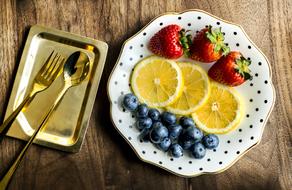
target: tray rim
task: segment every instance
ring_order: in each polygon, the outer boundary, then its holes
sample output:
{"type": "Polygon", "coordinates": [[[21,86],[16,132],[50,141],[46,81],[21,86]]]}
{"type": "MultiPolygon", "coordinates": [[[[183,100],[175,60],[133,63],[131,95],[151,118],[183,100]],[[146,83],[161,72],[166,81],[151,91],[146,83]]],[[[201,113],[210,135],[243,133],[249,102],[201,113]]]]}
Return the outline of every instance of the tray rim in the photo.
{"type": "Polygon", "coordinates": [[[172,11],[163,13],[156,16],[152,19],[143,27],[140,30],[130,37],[123,42],[120,53],[114,66],[108,78],[107,87],[107,93],[110,104],[110,118],[113,125],[118,132],[125,140],[140,160],[149,164],[156,166],[173,174],[180,177],[188,178],[195,177],[206,174],[217,174],[223,172],[232,166],[241,158],[248,152],[259,144],[260,144],[266,124],[274,107],[276,98],[276,93],[274,85],[272,79],[272,68],[270,63],[267,57],[256,45],[250,38],[245,31],[243,27],[239,24],[225,20],[210,13],[200,9],[186,9],[186,10],[179,12],[172,11]],[[198,174],[190,175],[183,175],[175,172],[167,168],[163,167],[156,163],[151,161],[146,160],[140,156],[136,150],[129,141],[120,131],[115,124],[112,117],[112,109],[113,103],[110,97],[109,89],[110,87],[110,83],[112,76],[113,73],[118,65],[120,59],[122,54],[122,51],[125,47],[128,42],[138,35],[147,27],[154,21],[160,17],[168,15],[180,15],[188,12],[200,12],[208,15],[216,19],[221,21],[238,27],[241,29],[245,36],[250,42],[259,52],[264,58],[267,62],[269,70],[269,79],[272,89],[273,95],[273,99],[270,110],[269,111],[263,123],[263,127],[261,131],[260,139],[257,141],[251,146],[243,152],[232,162],[224,168],[219,170],[215,172],[202,172],[198,174]]]}
{"type": "MultiPolygon", "coordinates": [[[[22,71],[25,65],[24,63],[28,55],[29,48],[30,48],[33,37],[40,33],[45,32],[61,37],[84,43],[89,44],[93,46],[98,50],[98,54],[94,53],[99,59],[94,63],[96,66],[94,73],[94,79],[89,81],[91,86],[90,88],[88,97],[93,97],[87,100],[87,105],[84,112],[88,112],[88,114],[83,115],[82,118],[85,122],[81,123],[81,127],[78,138],[74,144],[67,146],[57,144],[39,139],[37,139],[33,142],[36,144],[55,149],[68,152],[77,152],[80,150],[85,137],[86,132],[89,125],[89,121],[91,116],[98,89],[106,59],[107,55],[108,47],[107,43],[102,41],[72,33],[60,30],[53,28],[40,25],[37,24],[30,27],[28,35],[25,41],[25,43],[21,57],[14,80],[13,85],[11,92],[5,112],[5,120],[8,116],[7,112],[12,110],[12,105],[15,100],[15,94],[18,88],[15,84],[16,81],[19,81],[22,76],[22,71]],[[13,94],[14,98],[11,98],[13,94]],[[83,124],[86,123],[86,125],[83,124]]],[[[14,138],[27,141],[28,136],[24,132],[19,129],[18,134],[11,132],[11,128],[6,135],[14,138]]],[[[18,124],[14,127],[20,128],[22,127],[18,124]]]]}

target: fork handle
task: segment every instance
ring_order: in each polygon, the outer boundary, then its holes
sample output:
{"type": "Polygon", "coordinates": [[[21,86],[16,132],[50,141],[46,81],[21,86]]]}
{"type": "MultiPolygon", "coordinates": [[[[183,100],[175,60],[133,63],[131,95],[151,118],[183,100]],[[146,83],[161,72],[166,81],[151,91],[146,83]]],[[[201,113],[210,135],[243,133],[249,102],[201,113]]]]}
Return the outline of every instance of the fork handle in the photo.
{"type": "Polygon", "coordinates": [[[18,167],[22,160],[26,152],[29,148],[30,146],[33,142],[39,131],[44,127],[48,120],[55,108],[59,103],[62,98],[69,87],[65,86],[61,92],[59,94],[53,105],[52,105],[50,109],[43,120],[42,121],[42,122],[38,127],[30,138],[29,140],[14,162],[0,182],[0,190],[5,190],[7,187],[15,171],[18,167]]]}
{"type": "Polygon", "coordinates": [[[18,116],[19,112],[21,112],[24,106],[32,100],[36,94],[35,92],[34,94],[27,96],[22,102],[12,113],[3,123],[0,127],[0,144],[1,142],[8,131],[11,125],[14,121],[17,116],[18,116]]]}
{"type": "Polygon", "coordinates": [[[50,110],[48,114],[47,114],[42,122],[39,127],[38,127],[30,138],[29,140],[14,162],[5,175],[1,180],[0,183],[0,190],[5,190],[7,187],[15,171],[18,167],[22,160],[26,152],[29,148],[30,146],[33,142],[38,133],[42,128],[47,121],[51,114],[54,108],[54,105],[50,110]]]}

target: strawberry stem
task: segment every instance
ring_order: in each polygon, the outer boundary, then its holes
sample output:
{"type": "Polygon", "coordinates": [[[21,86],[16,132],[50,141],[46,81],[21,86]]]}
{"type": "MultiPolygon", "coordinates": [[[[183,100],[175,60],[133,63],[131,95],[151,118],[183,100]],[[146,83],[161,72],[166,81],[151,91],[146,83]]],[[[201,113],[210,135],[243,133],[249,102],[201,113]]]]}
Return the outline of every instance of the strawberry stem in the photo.
{"type": "Polygon", "coordinates": [[[189,56],[190,52],[189,53],[190,49],[190,45],[192,44],[192,38],[191,34],[187,34],[187,35],[185,34],[190,32],[190,30],[185,31],[185,29],[182,29],[180,32],[180,44],[182,45],[184,53],[187,56],[189,56]]]}
{"type": "Polygon", "coordinates": [[[207,40],[208,38],[210,42],[215,45],[214,50],[216,52],[217,52],[221,51],[223,55],[227,55],[230,51],[230,49],[224,42],[224,36],[222,32],[221,31],[221,26],[220,28],[212,29],[212,27],[210,24],[208,27],[208,31],[206,33],[207,40]]]}
{"type": "Polygon", "coordinates": [[[249,65],[252,63],[250,62],[252,61],[248,60],[242,56],[240,58],[235,60],[236,64],[235,68],[234,68],[236,72],[240,74],[245,80],[252,80],[253,76],[252,78],[251,72],[249,68],[249,65]]]}

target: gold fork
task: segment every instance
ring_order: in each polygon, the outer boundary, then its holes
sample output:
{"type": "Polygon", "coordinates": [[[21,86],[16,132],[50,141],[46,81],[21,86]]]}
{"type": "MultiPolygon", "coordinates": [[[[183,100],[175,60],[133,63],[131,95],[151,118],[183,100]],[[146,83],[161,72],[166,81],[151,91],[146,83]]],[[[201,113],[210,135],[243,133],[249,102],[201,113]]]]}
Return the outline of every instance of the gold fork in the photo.
{"type": "Polygon", "coordinates": [[[57,77],[60,72],[61,69],[65,60],[61,55],[52,51],[52,52],[47,59],[45,63],[36,76],[33,83],[31,92],[4,122],[0,127],[0,143],[3,139],[3,138],[9,129],[14,120],[22,109],[32,101],[36,94],[48,88],[57,77]]]}

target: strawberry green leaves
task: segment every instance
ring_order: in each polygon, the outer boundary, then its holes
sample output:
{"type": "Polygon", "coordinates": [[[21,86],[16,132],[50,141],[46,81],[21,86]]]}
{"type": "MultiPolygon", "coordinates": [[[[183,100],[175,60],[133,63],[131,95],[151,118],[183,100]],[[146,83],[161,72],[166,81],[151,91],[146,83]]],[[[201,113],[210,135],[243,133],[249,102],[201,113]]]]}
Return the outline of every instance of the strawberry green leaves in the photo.
{"type": "Polygon", "coordinates": [[[213,44],[215,45],[214,50],[216,52],[222,51],[223,56],[224,55],[227,55],[229,53],[230,49],[229,47],[224,44],[224,36],[222,32],[221,33],[221,28],[212,29],[212,26],[209,25],[208,27],[208,31],[206,32],[206,36],[209,41],[213,44]]]}
{"type": "Polygon", "coordinates": [[[184,53],[187,57],[189,56],[189,52],[190,46],[192,43],[192,38],[191,34],[186,34],[191,31],[187,30],[186,32],[185,29],[182,29],[179,34],[180,34],[180,44],[182,45],[184,52],[184,53]]]}
{"type": "Polygon", "coordinates": [[[252,78],[251,72],[249,68],[249,65],[252,63],[250,62],[252,61],[248,60],[242,56],[241,55],[240,59],[236,59],[236,64],[234,68],[236,72],[240,74],[245,80],[251,80],[252,78]]]}

